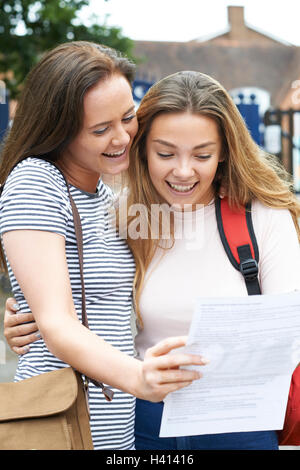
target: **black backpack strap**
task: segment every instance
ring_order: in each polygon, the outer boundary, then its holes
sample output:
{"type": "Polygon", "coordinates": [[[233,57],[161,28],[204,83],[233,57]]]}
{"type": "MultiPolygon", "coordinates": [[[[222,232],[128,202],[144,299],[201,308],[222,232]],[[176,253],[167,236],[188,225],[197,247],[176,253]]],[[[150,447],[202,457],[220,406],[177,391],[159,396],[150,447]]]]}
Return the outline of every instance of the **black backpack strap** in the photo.
{"type": "Polygon", "coordinates": [[[248,204],[240,210],[233,210],[229,205],[227,198],[217,198],[215,206],[216,212],[217,224],[221,240],[228,257],[232,265],[243,275],[249,295],[257,295],[261,294],[258,276],[258,268],[259,254],[258,247],[253,227],[251,213],[251,203],[248,204]]]}

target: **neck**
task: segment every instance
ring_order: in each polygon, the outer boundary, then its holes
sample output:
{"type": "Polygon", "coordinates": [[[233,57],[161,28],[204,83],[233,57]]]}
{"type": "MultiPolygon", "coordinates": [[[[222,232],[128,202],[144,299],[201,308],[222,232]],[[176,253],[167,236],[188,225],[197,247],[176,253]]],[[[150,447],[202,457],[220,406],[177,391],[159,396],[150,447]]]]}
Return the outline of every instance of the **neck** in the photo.
{"type": "Polygon", "coordinates": [[[79,166],[70,161],[66,161],[63,157],[57,163],[60,168],[64,174],[68,182],[77,188],[90,193],[96,193],[99,180],[101,175],[98,173],[79,166]]]}

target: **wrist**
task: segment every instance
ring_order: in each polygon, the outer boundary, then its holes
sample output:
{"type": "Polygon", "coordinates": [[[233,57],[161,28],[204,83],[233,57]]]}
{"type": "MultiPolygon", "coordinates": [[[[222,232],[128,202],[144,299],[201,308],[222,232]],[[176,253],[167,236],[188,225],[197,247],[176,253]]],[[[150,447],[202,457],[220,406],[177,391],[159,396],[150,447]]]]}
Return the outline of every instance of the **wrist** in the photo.
{"type": "Polygon", "coordinates": [[[135,363],[135,369],[133,374],[132,375],[132,379],[129,385],[130,388],[129,393],[136,397],[136,398],[140,398],[143,399],[144,397],[143,388],[144,390],[143,369],[143,361],[137,360],[139,359],[134,359],[135,363]]]}

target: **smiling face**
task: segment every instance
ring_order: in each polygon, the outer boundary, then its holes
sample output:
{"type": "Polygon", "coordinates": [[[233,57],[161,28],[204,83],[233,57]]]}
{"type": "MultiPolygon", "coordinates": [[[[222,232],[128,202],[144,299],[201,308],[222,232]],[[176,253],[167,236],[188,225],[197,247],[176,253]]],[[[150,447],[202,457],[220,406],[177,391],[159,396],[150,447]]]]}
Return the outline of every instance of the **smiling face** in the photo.
{"type": "Polygon", "coordinates": [[[208,204],[214,196],[213,182],[219,162],[222,161],[221,152],[222,144],[217,125],[213,119],[205,116],[186,112],[182,113],[172,113],[162,114],[154,119],[146,140],[146,149],[149,174],[154,187],[163,200],[169,204],[183,208],[185,204],[194,206],[198,204],[208,204]]]}
{"type": "Polygon", "coordinates": [[[84,106],[83,125],[81,130],[64,152],[61,159],[61,164],[66,171],[72,183],[93,192],[101,174],[116,175],[127,169],[129,162],[129,151],[138,126],[131,89],[127,80],[121,74],[115,74],[87,91],[84,98],[84,106]]]}

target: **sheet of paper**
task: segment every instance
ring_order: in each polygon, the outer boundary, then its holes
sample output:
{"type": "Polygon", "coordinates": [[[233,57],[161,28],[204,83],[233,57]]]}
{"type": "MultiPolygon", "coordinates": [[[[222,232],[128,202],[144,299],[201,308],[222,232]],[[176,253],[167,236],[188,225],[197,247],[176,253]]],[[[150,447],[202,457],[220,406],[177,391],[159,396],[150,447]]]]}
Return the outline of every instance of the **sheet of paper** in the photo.
{"type": "Polygon", "coordinates": [[[198,299],[189,333],[186,351],[200,354],[210,360],[210,364],[200,368],[204,376],[184,389],[169,394],[165,400],[160,432],[160,437],[169,437],[236,432],[282,429],[292,373],[300,360],[300,291],[292,294],[251,296],[243,298],[210,298],[198,299]]]}

